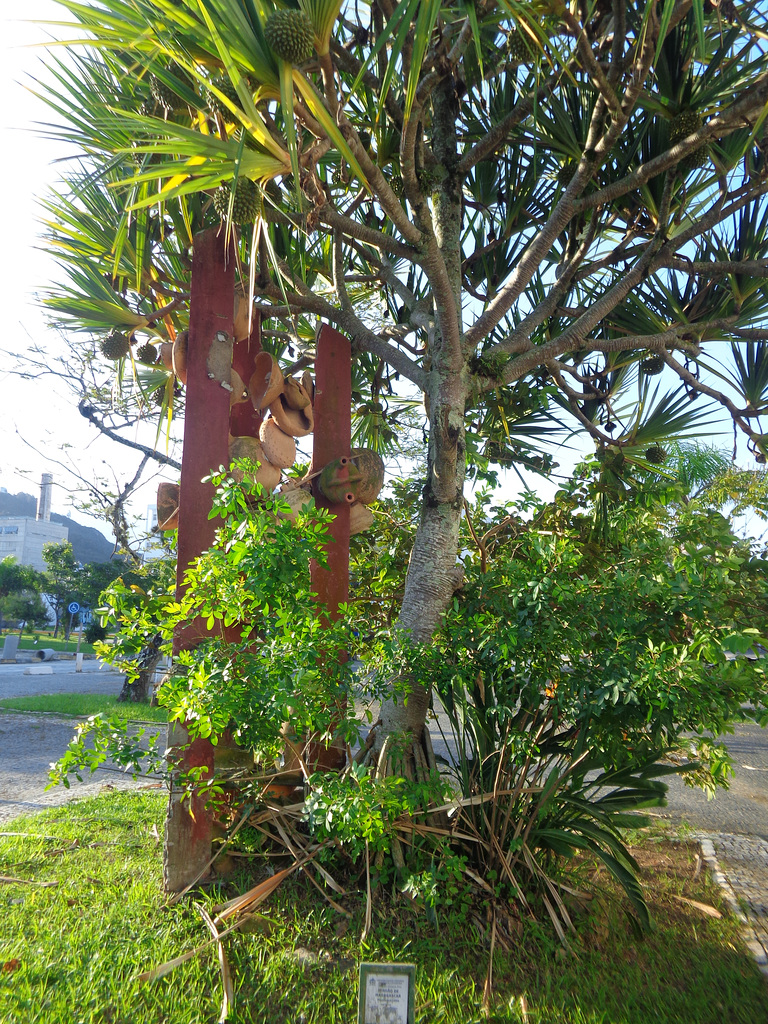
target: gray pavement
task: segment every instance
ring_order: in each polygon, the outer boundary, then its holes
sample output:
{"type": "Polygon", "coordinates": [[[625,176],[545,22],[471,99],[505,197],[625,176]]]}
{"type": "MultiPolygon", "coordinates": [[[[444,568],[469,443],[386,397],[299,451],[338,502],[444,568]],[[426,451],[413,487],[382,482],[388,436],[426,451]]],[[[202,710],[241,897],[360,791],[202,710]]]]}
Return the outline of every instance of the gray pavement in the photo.
{"type": "Polygon", "coordinates": [[[669,783],[669,805],[664,814],[677,824],[684,820],[702,832],[751,835],[768,841],[768,730],[752,724],[738,725],[734,735],[724,737],[734,763],[735,774],[727,791],[720,790],[714,798],[709,801],[702,791],[685,786],[682,778],[673,777],[669,783]]]}
{"type": "MultiPolygon", "coordinates": [[[[118,770],[100,769],[92,775],[84,775],[82,784],[74,778],[69,789],[59,786],[47,791],[49,765],[63,753],[73,734],[75,723],[72,719],[45,714],[27,714],[16,712],[3,712],[0,708],[0,824],[6,823],[18,815],[31,813],[62,804],[74,798],[97,795],[105,786],[117,788],[134,788],[146,784],[146,780],[134,781],[118,770]]],[[[0,665],[0,698],[74,692],[118,695],[124,676],[95,660],[83,662],[83,672],[76,673],[74,661],[51,661],[52,674],[28,675],[24,672],[28,665],[0,665]]]]}
{"type": "Polygon", "coordinates": [[[0,664],[0,698],[72,692],[105,694],[118,694],[122,685],[123,675],[96,659],[83,660],[82,672],[76,672],[74,660],[68,659],[42,663],[33,661],[16,664],[0,664]],[[38,671],[50,669],[50,674],[32,675],[30,671],[38,671]]]}

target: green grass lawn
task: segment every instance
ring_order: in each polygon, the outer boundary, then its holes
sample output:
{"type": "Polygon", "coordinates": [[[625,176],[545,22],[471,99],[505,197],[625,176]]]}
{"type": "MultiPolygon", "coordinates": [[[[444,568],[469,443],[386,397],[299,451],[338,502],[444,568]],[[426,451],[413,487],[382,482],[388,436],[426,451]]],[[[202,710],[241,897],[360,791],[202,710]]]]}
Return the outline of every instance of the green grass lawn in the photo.
{"type": "Polygon", "coordinates": [[[100,713],[110,714],[115,713],[126,720],[164,723],[168,720],[165,708],[153,707],[145,703],[118,703],[115,697],[111,697],[93,694],[63,693],[57,694],[0,699],[0,708],[4,709],[28,712],[44,712],[83,718],[100,713]]]}
{"type": "MultiPolygon", "coordinates": [[[[421,907],[395,888],[376,894],[371,937],[361,943],[365,900],[358,881],[348,880],[346,895],[331,894],[347,914],[331,907],[305,876],[294,876],[265,902],[245,933],[235,933],[224,941],[235,988],[235,1006],[228,1020],[236,1024],[355,1024],[359,962],[407,961],[417,964],[416,1021],[420,1024],[479,1024],[486,1020],[539,1024],[754,1024],[768,1019],[768,986],[741,946],[736,923],[726,915],[718,921],[675,898],[678,894],[723,908],[716,888],[705,876],[694,877],[694,848],[683,843],[649,842],[639,852],[656,930],[641,937],[633,930],[620,895],[612,889],[579,914],[573,954],[566,954],[548,926],[523,919],[505,950],[497,940],[490,1017],[481,1015],[483,983],[488,965],[490,929],[481,911],[465,917],[439,909],[437,922],[429,923],[421,907]]],[[[136,975],[192,949],[210,937],[193,902],[209,909],[265,876],[264,860],[207,890],[168,908],[161,891],[162,831],[166,797],[158,792],[115,792],[11,822],[0,837],[0,910],[0,1019],[6,1024],[212,1024],[219,1019],[221,979],[214,945],[154,983],[137,983],[136,975]]]]}
{"type": "MultiPolygon", "coordinates": [[[[77,652],[77,633],[73,632],[68,642],[61,637],[54,638],[44,633],[38,634],[38,640],[35,645],[32,635],[26,634],[22,637],[19,644],[19,650],[36,651],[46,648],[52,649],[57,652],[73,653],[77,652]]],[[[94,647],[83,639],[80,645],[80,653],[94,654],[94,647]]],[[[0,642],[6,634],[2,633],[0,637],[0,642]]]]}

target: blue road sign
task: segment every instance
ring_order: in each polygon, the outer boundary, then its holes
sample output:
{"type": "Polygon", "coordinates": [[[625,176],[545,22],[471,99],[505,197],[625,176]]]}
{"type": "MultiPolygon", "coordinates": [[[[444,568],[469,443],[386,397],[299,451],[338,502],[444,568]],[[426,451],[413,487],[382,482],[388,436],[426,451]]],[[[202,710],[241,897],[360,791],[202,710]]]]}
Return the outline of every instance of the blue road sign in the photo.
{"type": "Polygon", "coordinates": [[[68,612],[73,615],[77,613],[80,609],[79,603],[72,601],[68,606],[68,612]]]}

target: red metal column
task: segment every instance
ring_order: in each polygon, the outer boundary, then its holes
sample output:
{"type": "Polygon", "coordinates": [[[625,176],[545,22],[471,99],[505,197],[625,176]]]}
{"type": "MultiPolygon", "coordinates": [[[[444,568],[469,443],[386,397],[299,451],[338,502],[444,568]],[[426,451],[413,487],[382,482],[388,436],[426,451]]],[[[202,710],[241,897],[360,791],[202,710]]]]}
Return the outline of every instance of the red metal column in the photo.
{"type": "MultiPolygon", "coordinates": [[[[190,308],[184,435],[180,492],[177,573],[177,596],[184,592],[183,576],[188,565],[214,542],[216,522],[208,519],[214,492],[211,483],[202,483],[202,478],[228,462],[228,441],[230,410],[229,370],[231,365],[234,295],[234,258],[225,252],[224,233],[212,228],[198,234],[194,240],[190,308]]],[[[182,803],[180,787],[172,785],[167,815],[164,854],[164,880],[166,891],[178,891],[194,881],[205,869],[211,857],[212,816],[203,799],[195,796],[182,803]]],[[[213,770],[213,747],[209,740],[197,739],[180,753],[180,768],[205,767],[210,775],[213,770]]],[[[176,651],[190,648],[207,634],[202,621],[198,620],[179,632],[173,644],[176,651]]],[[[189,738],[184,725],[169,729],[169,746],[184,746],[189,738]]]]}
{"type": "MultiPolygon", "coordinates": [[[[315,369],[314,426],[312,468],[313,473],[339,458],[349,458],[351,445],[351,345],[347,338],[328,325],[322,325],[318,335],[315,369]]],[[[346,503],[332,503],[320,494],[315,479],[313,493],[317,507],[327,508],[335,517],[330,527],[327,551],[328,569],[312,564],[311,585],[330,620],[338,619],[338,606],[348,601],[349,589],[350,508],[346,503]]],[[[345,751],[341,746],[313,749],[310,758],[321,768],[338,768],[344,765],[345,751]]]]}

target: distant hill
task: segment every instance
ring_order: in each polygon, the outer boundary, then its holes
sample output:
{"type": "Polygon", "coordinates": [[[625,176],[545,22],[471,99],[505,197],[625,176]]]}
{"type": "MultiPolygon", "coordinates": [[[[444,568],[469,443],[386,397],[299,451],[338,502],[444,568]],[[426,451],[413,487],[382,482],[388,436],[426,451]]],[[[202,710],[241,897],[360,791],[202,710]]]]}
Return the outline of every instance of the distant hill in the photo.
{"type": "MultiPolygon", "coordinates": [[[[115,548],[98,529],[84,526],[61,514],[51,513],[51,520],[68,528],[69,532],[68,540],[72,543],[75,559],[81,563],[110,561],[115,548]]],[[[35,497],[26,493],[12,494],[0,492],[0,515],[6,515],[31,518],[36,518],[37,502],[35,497]]]]}

